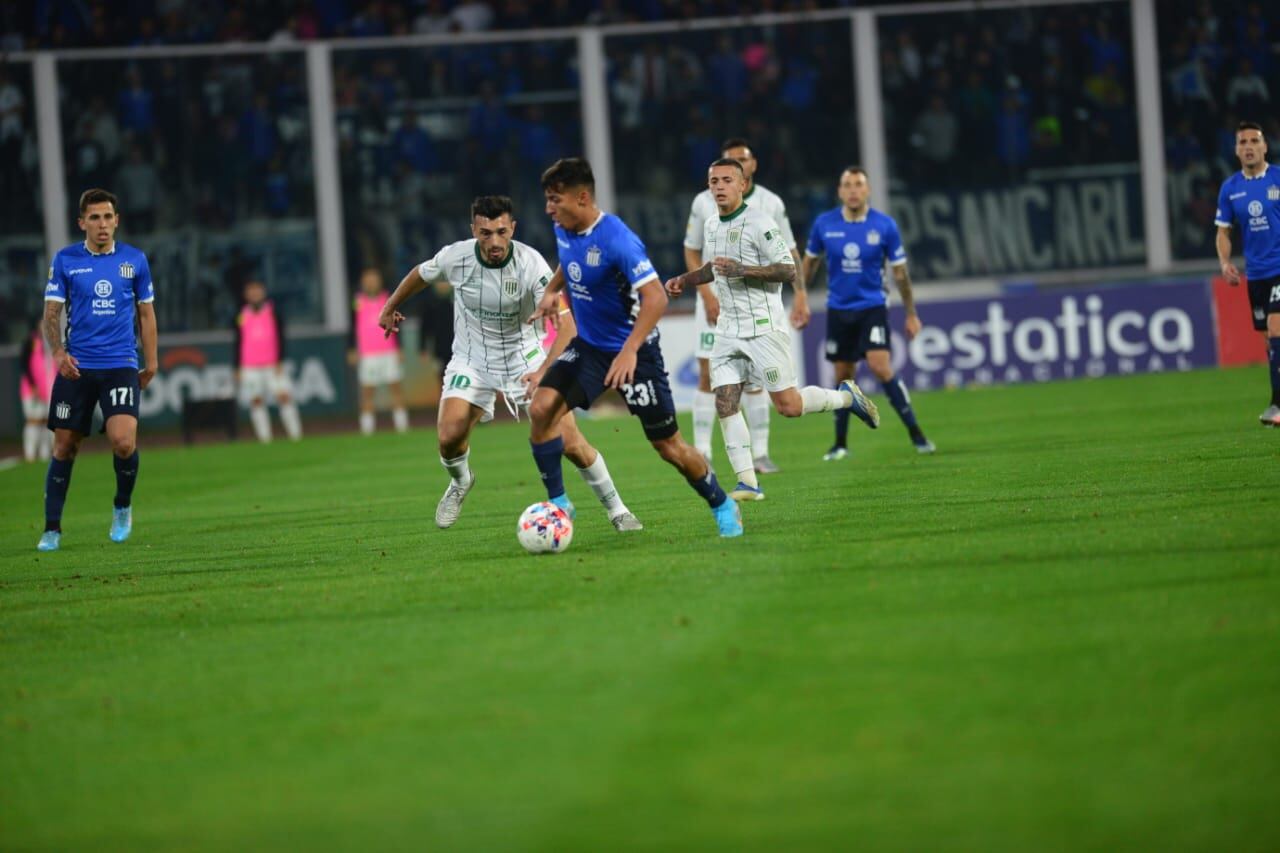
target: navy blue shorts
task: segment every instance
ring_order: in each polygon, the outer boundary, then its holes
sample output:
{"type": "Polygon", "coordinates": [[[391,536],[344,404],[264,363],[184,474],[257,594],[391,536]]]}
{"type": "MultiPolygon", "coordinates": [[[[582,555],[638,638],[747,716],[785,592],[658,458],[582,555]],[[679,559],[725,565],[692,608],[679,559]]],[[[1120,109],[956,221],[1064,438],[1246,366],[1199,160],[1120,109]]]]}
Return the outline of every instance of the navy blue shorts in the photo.
{"type": "MultiPolygon", "coordinates": [[[[678,431],[674,404],[661,352],[656,341],[648,341],[637,351],[637,362],[632,382],[619,389],[631,413],[639,418],[647,438],[652,441],[668,438],[678,431]]],[[[571,408],[588,408],[605,390],[604,379],[617,354],[596,348],[579,337],[574,339],[554,363],[549,367],[540,384],[558,391],[571,408]]]]}
{"type": "Polygon", "coordinates": [[[58,373],[53,384],[47,425],[51,429],[69,429],[86,436],[92,431],[94,407],[100,407],[105,421],[115,415],[131,415],[136,419],[139,415],[139,399],[141,395],[138,369],[131,367],[105,369],[80,369],[80,379],[71,380],[58,373]]]}
{"type": "Polygon", "coordinates": [[[827,316],[826,360],[836,362],[856,362],[862,359],[869,350],[890,350],[889,320],[887,306],[878,306],[867,309],[855,310],[828,309],[827,316]]]}
{"type": "Polygon", "coordinates": [[[1266,279],[1248,280],[1247,286],[1253,322],[1255,330],[1262,331],[1267,330],[1267,317],[1271,314],[1280,314],[1280,276],[1266,279]]]}

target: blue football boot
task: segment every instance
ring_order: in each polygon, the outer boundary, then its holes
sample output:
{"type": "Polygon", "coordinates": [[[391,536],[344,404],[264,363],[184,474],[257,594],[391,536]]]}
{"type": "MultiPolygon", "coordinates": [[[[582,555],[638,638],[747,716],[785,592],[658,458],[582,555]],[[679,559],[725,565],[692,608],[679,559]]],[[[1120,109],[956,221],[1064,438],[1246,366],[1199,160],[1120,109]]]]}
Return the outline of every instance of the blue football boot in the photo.
{"type": "Polygon", "coordinates": [[[731,497],[726,497],[726,501],[718,507],[713,508],[712,512],[716,520],[720,536],[726,538],[742,536],[744,531],[740,509],[736,501],[731,497]]]}
{"type": "Polygon", "coordinates": [[[113,542],[122,543],[129,538],[132,526],[131,507],[114,508],[111,527],[109,536],[113,542]]]}

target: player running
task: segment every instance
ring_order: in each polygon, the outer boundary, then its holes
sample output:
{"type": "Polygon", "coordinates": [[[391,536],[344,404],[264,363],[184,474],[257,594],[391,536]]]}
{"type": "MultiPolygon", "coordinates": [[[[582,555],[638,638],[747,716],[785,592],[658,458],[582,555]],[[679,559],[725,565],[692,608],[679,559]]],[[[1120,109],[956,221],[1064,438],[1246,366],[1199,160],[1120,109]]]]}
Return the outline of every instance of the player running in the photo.
{"type": "Polygon", "coordinates": [[[370,266],[362,272],[360,279],[361,292],[354,297],[352,335],[354,346],[352,352],[356,365],[361,397],[359,423],[362,434],[372,435],[376,427],[375,394],[378,387],[385,385],[389,387],[392,400],[392,417],[395,430],[401,434],[408,430],[409,422],[403,394],[401,357],[398,336],[385,334],[379,323],[383,308],[389,297],[383,285],[382,272],[370,266]]]}
{"type": "Polygon", "coordinates": [[[52,445],[52,435],[46,425],[50,395],[56,373],[43,340],[40,324],[38,322],[23,343],[19,360],[22,373],[20,379],[20,398],[25,420],[23,435],[23,454],[25,462],[33,462],[39,459],[50,460],[52,445]]]}
{"type": "MultiPolygon", "coordinates": [[[[452,243],[408,273],[387,301],[377,322],[389,334],[397,331],[404,317],[397,309],[409,297],[433,283],[444,283],[455,289],[453,354],[446,368],[438,421],[440,461],[452,479],[437,507],[435,522],[441,529],[454,525],[475,479],[469,467],[469,436],[476,423],[492,421],[497,395],[501,394],[513,414],[528,406],[528,388],[535,387],[545,364],[559,355],[574,333],[572,318],[566,313],[559,337],[548,353],[543,351],[538,332],[525,322],[543,297],[552,273],[543,257],[531,247],[514,239],[516,223],[511,200],[504,196],[477,197],[471,207],[473,239],[452,243]]],[[[603,456],[581,435],[571,415],[565,416],[560,452],[569,457],[604,507],[614,527],[621,532],[643,529],[641,523],[626,507],[612,481],[603,456]]],[[[548,498],[573,515],[574,510],[561,481],[547,483],[548,498]]]]}
{"type": "Polygon", "coordinates": [[[101,409],[112,450],[117,485],[109,536],[114,543],[128,540],[132,527],[131,500],[139,469],[137,434],[140,395],[158,371],[158,341],[154,304],[154,287],[147,259],[141,250],[113,238],[120,221],[117,197],[104,189],[89,189],[80,196],[78,224],[86,236],[85,242],[63,248],[54,256],[45,293],[44,333],[57,373],[52,386],[48,428],[53,431],[53,448],[45,486],[45,529],[36,548],[41,551],[56,551],[60,548],[61,520],[74,462],[82,442],[92,429],[94,407],[101,409]],[[139,329],[145,366],[139,371],[135,319],[139,329]],[[65,305],[68,317],[65,342],[60,319],[65,305]]]}
{"type": "MultiPolygon", "coordinates": [[[[793,257],[798,276],[791,282],[795,294],[791,319],[792,328],[801,329],[809,322],[809,310],[801,260],[783,199],[753,179],[759,164],[749,143],[742,138],[729,138],[722,143],[720,156],[738,161],[742,167],[746,181],[745,201],[773,219],[793,257]]],[[[720,305],[712,288],[698,288],[695,307],[696,353],[699,369],[699,382],[693,405],[694,444],[710,461],[712,449],[712,426],[716,411],[715,396],[711,392],[710,360],[714,345],[720,305]]],[[[742,406],[750,432],[755,469],[760,474],[776,473],[779,469],[769,456],[770,406],[761,386],[748,386],[742,400],[742,406]]],[[[698,270],[710,258],[704,257],[704,224],[719,215],[715,200],[708,188],[695,196],[691,206],[684,243],[686,271],[698,270]]]]}
{"type": "Polygon", "coordinates": [[[267,296],[266,286],[260,281],[251,279],[244,287],[244,303],[235,320],[233,349],[236,354],[235,376],[242,393],[249,400],[251,424],[259,441],[268,444],[272,439],[270,419],[266,404],[267,397],[275,397],[281,421],[289,438],[297,442],[302,436],[302,423],[288,377],[284,371],[285,339],[283,314],[267,296]]]}
{"type": "MultiPolygon", "coordinates": [[[[842,205],[819,215],[812,225],[804,261],[805,277],[810,280],[825,258],[828,269],[828,298],[826,358],[834,364],[836,383],[852,380],[858,361],[864,358],[905,426],[918,453],[931,454],[937,449],[925,436],[918,423],[905,385],[894,374],[891,362],[887,301],[888,291],[882,271],[886,261],[892,270],[906,312],[905,331],[908,340],[913,340],[922,327],[916,310],[906,256],[895,220],[869,206],[870,187],[866,171],[857,165],[843,170],[837,190],[842,205]]],[[[827,461],[843,460],[847,455],[848,412],[837,411],[835,417],[835,443],[823,457],[827,461]]]]}
{"type": "Polygon", "coordinates": [[[721,537],[742,536],[743,528],[737,503],[722,490],[704,457],[681,437],[658,340],[657,324],[668,302],[642,242],[619,217],[602,212],[596,203],[593,170],[584,158],[563,158],[541,175],[547,210],[554,223],[560,265],[530,321],[560,317],[559,293],[566,283],[577,327],[575,337],[562,325],[555,344],[565,348],[538,380],[530,408],[532,454],[549,492],[562,488],[560,456],[565,443],[561,433],[571,408],[586,408],[608,388],[620,389],[629,411],[638,417],[650,443],[664,460],[676,467],[712,510],[721,537]]]}
{"type": "Polygon", "coordinates": [[[1267,145],[1260,126],[1252,122],[1240,122],[1236,135],[1236,154],[1241,164],[1241,171],[1227,178],[1221,187],[1215,220],[1217,227],[1216,248],[1222,274],[1232,286],[1239,285],[1241,274],[1231,260],[1232,249],[1231,230],[1234,224],[1240,225],[1254,328],[1267,337],[1271,396],[1270,405],[1260,416],[1261,424],[1270,427],[1280,426],[1280,172],[1271,170],[1266,160],[1267,145]]]}
{"type": "Polygon", "coordinates": [[[764,500],[756,475],[749,428],[739,408],[744,385],[751,382],[765,387],[779,413],[787,417],[849,408],[874,429],[880,421],[875,407],[849,378],[836,391],[809,385],[799,391],[791,354],[791,334],[787,326],[781,295],[782,283],[795,281],[796,266],[775,220],[744,201],[745,173],[735,159],[723,158],[710,164],[707,183],[717,206],[717,216],[704,223],[704,246],[713,259],[698,269],[673,278],[666,283],[667,291],[678,295],[686,285],[706,285],[714,280],[720,311],[711,363],[711,381],[726,450],[739,481],[731,496],[739,500],[764,500]]]}

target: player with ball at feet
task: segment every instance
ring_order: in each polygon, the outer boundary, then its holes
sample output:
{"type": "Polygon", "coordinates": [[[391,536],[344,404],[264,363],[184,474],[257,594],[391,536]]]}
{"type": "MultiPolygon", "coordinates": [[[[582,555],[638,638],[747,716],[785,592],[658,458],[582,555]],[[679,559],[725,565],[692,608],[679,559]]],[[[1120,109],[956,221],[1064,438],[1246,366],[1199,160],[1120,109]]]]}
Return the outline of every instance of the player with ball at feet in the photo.
{"type": "MultiPolygon", "coordinates": [[[[710,164],[707,182],[720,214],[704,222],[704,254],[714,258],[701,267],[666,281],[666,291],[678,295],[687,285],[706,286],[714,281],[721,308],[711,360],[711,381],[727,454],[739,481],[731,495],[738,500],[761,500],[765,497],[756,477],[749,429],[739,407],[745,383],[760,384],[767,390],[777,411],[785,417],[847,409],[875,429],[880,421],[876,408],[861,392],[851,378],[833,390],[810,385],[799,390],[791,354],[790,328],[781,297],[782,284],[796,281],[795,262],[776,222],[744,201],[745,177],[740,163],[724,157],[710,164]]],[[[798,305],[805,305],[802,288],[796,295],[798,305]]]]}

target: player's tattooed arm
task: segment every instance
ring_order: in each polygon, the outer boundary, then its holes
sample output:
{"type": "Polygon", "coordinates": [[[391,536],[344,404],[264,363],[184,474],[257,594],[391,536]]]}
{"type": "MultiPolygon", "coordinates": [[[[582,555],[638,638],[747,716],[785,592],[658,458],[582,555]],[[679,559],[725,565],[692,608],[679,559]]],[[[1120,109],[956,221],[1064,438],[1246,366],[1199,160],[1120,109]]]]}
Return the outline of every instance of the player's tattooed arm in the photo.
{"type": "Polygon", "coordinates": [[[61,316],[63,309],[63,303],[52,300],[46,300],[44,317],[42,323],[42,330],[49,347],[56,368],[61,375],[69,379],[79,379],[79,373],[76,359],[65,351],[61,325],[61,316]]]}
{"type": "Polygon", "coordinates": [[[908,340],[912,340],[919,332],[922,326],[916,310],[910,277],[906,263],[891,266],[906,313],[905,330],[908,340]]]}
{"type": "Polygon", "coordinates": [[[792,282],[794,296],[790,319],[792,327],[796,329],[803,329],[808,323],[811,317],[807,295],[805,264],[801,260],[799,253],[795,248],[791,252],[795,265],[795,276],[792,282]]]}
{"type": "Polygon", "coordinates": [[[684,287],[691,285],[697,286],[709,283],[715,280],[711,262],[707,262],[700,267],[669,279],[664,285],[667,292],[673,295],[678,295],[683,292],[684,287]]]}
{"type": "Polygon", "coordinates": [[[793,289],[797,294],[807,292],[808,271],[798,250],[792,248],[791,253],[794,264],[795,274],[791,283],[793,289]]]}
{"type": "Polygon", "coordinates": [[[748,266],[735,259],[718,257],[712,263],[716,272],[728,278],[748,278],[763,282],[777,282],[788,283],[794,281],[797,274],[795,265],[790,262],[780,262],[763,266],[748,266]]]}

